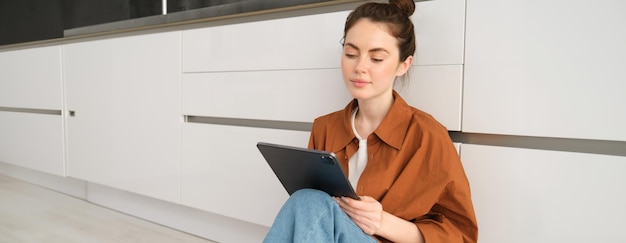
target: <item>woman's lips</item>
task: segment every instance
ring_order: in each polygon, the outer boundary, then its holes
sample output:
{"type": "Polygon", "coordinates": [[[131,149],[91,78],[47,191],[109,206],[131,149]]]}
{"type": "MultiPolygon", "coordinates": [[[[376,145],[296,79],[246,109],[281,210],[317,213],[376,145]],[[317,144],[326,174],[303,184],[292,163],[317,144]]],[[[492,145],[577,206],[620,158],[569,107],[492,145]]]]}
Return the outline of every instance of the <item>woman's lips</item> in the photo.
{"type": "Polygon", "coordinates": [[[366,86],[367,85],[371,83],[365,80],[358,79],[354,79],[352,80],[351,81],[355,87],[361,88],[366,86]]]}

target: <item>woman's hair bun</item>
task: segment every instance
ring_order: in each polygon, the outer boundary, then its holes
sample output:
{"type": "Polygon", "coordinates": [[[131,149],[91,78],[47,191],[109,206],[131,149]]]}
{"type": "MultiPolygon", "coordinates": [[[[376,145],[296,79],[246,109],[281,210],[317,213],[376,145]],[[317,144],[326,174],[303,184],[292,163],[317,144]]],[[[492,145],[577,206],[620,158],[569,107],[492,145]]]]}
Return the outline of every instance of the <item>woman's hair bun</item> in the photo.
{"type": "Polygon", "coordinates": [[[398,8],[408,16],[410,16],[414,13],[415,9],[415,4],[413,0],[390,0],[389,3],[389,4],[398,8]]]}

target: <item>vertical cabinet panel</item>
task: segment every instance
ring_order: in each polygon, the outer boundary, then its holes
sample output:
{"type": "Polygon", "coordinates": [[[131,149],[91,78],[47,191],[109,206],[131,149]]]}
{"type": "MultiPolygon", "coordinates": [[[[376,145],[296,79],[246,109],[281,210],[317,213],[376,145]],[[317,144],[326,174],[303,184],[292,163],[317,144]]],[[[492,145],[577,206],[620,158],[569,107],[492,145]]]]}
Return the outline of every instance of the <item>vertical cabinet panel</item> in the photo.
{"type": "Polygon", "coordinates": [[[180,32],[167,32],[156,34],[116,38],[65,45],[65,73],[67,89],[67,109],[76,113],[67,118],[68,158],[68,172],[70,176],[178,203],[180,192],[180,99],[179,91],[180,77],[180,32]]]}
{"type": "Polygon", "coordinates": [[[114,119],[118,121],[123,120],[115,117],[115,111],[112,107],[114,74],[113,75],[114,51],[113,41],[108,40],[71,44],[64,47],[64,67],[66,90],[66,109],[76,112],[74,117],[66,117],[67,149],[67,155],[68,175],[77,178],[106,185],[112,185],[113,167],[113,147],[116,143],[113,139],[113,125],[114,119]]]}
{"type": "Polygon", "coordinates": [[[569,1],[565,0],[545,2],[537,0],[521,1],[474,0],[467,3],[467,33],[464,93],[463,131],[471,132],[626,141],[626,115],[625,108],[626,73],[622,70],[626,63],[626,29],[623,25],[626,21],[623,11],[626,7],[626,1],[569,1]]]}
{"type": "Polygon", "coordinates": [[[317,117],[343,108],[352,98],[345,88],[341,78],[340,69],[324,69],[319,70],[266,71],[262,72],[239,72],[205,73],[184,74],[182,84],[182,104],[183,114],[216,117],[223,117],[253,119],[311,122],[317,117]]]}
{"type": "Polygon", "coordinates": [[[56,175],[63,176],[65,175],[63,139],[62,121],[62,117],[58,115],[36,114],[13,112],[6,112],[0,111],[0,161],[56,175]]]}
{"type": "Polygon", "coordinates": [[[626,215],[626,195],[622,192],[626,191],[626,157],[499,147],[462,144],[461,155],[471,186],[480,232],[480,242],[487,243],[508,242],[512,243],[533,242],[620,242],[626,237],[626,233],[623,229],[623,220],[626,215]]]}
{"type": "Polygon", "coordinates": [[[182,136],[182,204],[258,224],[266,226],[270,226],[280,208],[289,196],[255,146],[260,141],[284,144],[302,147],[306,147],[308,143],[309,133],[304,132],[245,127],[188,123],[183,125],[182,136]]]}
{"type": "Polygon", "coordinates": [[[57,46],[52,46],[3,52],[0,52],[0,107],[26,108],[39,109],[61,110],[62,106],[62,97],[63,91],[61,77],[61,47],[57,46]]]}

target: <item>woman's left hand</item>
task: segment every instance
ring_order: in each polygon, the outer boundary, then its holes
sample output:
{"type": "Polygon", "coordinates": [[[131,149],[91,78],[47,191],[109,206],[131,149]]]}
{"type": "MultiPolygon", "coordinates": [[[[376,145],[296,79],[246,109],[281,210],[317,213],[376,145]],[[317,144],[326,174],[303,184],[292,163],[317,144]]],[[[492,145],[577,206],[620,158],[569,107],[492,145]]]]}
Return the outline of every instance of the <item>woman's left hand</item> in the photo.
{"type": "Polygon", "coordinates": [[[374,198],[366,196],[361,196],[359,201],[351,198],[346,197],[336,198],[336,200],[340,206],[353,221],[367,234],[371,235],[375,235],[380,228],[382,223],[383,211],[382,205],[376,200],[374,198]]]}

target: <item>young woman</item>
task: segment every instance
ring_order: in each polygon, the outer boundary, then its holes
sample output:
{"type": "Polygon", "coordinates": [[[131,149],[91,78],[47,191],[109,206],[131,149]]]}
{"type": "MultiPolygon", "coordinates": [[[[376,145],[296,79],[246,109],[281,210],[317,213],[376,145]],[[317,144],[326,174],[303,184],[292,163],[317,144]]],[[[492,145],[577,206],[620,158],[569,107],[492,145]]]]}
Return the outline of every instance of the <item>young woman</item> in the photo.
{"type": "Polygon", "coordinates": [[[347,89],[354,98],[344,109],[318,118],[314,121],[309,144],[310,148],[335,152],[361,200],[334,198],[323,192],[310,189],[301,190],[293,194],[283,207],[266,237],[265,242],[375,242],[380,241],[403,242],[477,242],[477,226],[471,200],[469,184],[458,155],[444,127],[428,114],[408,105],[393,89],[396,78],[405,76],[412,63],[415,50],[415,35],[410,17],[416,8],[413,0],[393,0],[388,3],[367,3],[360,6],[348,16],[344,31],[341,65],[343,79],[347,89]]]}

